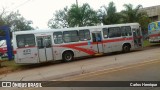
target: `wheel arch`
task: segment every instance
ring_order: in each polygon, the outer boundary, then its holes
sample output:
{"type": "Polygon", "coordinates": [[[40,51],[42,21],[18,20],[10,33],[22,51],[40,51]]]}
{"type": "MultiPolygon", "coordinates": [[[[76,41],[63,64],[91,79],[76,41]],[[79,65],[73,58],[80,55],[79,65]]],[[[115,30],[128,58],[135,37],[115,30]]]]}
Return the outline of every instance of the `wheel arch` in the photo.
{"type": "Polygon", "coordinates": [[[61,56],[63,59],[63,54],[66,52],[71,52],[73,55],[74,58],[75,54],[73,50],[71,49],[66,49],[62,51],[61,56]]]}
{"type": "Polygon", "coordinates": [[[122,44],[122,48],[126,45],[127,45],[131,48],[132,48],[131,43],[127,42],[126,42],[122,44]]]}
{"type": "Polygon", "coordinates": [[[122,45],[122,49],[123,51],[123,47],[126,45],[128,45],[131,50],[132,48],[132,46],[130,42],[124,42],[122,45]]]}

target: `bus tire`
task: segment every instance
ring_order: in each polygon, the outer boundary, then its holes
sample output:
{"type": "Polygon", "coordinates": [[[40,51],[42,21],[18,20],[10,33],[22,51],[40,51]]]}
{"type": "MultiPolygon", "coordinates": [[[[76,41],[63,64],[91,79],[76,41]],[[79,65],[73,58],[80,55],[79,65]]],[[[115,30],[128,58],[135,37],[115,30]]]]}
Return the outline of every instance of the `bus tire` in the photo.
{"type": "Polygon", "coordinates": [[[69,51],[65,51],[62,55],[63,60],[64,62],[68,62],[72,61],[74,57],[73,52],[69,51]]]}
{"type": "Polygon", "coordinates": [[[124,45],[123,46],[123,50],[121,50],[125,53],[129,52],[130,50],[130,46],[126,44],[124,45]]]}

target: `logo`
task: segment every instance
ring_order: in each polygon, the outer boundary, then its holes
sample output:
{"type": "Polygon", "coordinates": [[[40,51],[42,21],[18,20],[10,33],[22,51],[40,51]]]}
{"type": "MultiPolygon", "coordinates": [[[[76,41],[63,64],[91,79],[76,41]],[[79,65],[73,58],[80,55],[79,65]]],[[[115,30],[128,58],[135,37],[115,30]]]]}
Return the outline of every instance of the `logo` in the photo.
{"type": "Polygon", "coordinates": [[[11,82],[2,82],[2,87],[11,87],[11,82]]]}

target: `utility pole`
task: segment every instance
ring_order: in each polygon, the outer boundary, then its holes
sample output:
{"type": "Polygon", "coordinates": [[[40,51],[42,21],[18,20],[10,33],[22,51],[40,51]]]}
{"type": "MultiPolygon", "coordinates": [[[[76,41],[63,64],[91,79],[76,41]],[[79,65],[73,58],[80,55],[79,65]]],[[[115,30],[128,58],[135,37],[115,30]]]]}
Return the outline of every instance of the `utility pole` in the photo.
{"type": "Polygon", "coordinates": [[[76,0],[76,4],[78,8],[78,0],[76,0]]]}

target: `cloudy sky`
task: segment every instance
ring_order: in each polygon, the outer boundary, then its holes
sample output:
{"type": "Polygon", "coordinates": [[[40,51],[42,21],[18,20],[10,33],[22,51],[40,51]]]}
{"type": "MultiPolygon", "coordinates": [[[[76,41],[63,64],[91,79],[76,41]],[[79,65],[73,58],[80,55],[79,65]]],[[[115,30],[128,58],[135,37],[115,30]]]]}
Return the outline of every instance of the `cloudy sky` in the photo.
{"type": "MultiPolygon", "coordinates": [[[[8,11],[15,11],[19,10],[20,13],[28,20],[32,20],[33,22],[33,26],[35,27],[39,27],[41,29],[47,28],[47,23],[49,19],[53,17],[53,12],[54,14],[56,10],[58,10],[62,9],[66,6],[70,7],[72,3],[73,4],[76,3],[76,0],[0,0],[0,11],[2,7],[3,8],[7,8],[8,11]]],[[[121,11],[123,8],[124,10],[123,6],[124,4],[128,4],[130,3],[136,6],[139,4],[143,5],[143,7],[148,7],[153,6],[160,5],[160,4],[159,0],[78,0],[78,4],[81,5],[84,3],[89,3],[89,4],[93,9],[98,10],[101,6],[105,5],[109,5],[107,4],[112,1],[115,3],[117,10],[117,11],[121,11]]]]}

